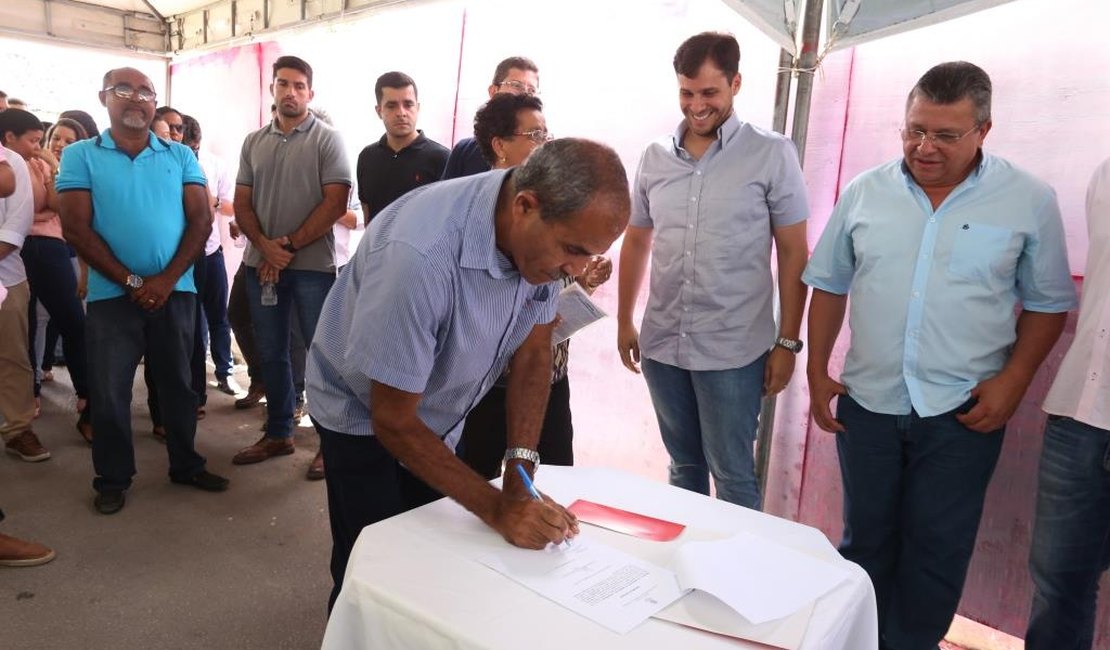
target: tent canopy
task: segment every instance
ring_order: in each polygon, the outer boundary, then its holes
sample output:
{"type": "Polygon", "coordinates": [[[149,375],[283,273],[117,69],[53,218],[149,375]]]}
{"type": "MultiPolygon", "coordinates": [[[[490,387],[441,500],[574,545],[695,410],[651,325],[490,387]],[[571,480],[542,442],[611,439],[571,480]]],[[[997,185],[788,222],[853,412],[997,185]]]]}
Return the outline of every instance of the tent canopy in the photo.
{"type": "MultiPolygon", "coordinates": [[[[1002,4],[1012,0],[825,0],[826,17],[824,23],[825,43],[831,42],[830,49],[847,47],[886,36],[937,23],[1002,4]]],[[[721,0],[728,6],[740,14],[784,49],[796,56],[805,0],[721,0]]]]}

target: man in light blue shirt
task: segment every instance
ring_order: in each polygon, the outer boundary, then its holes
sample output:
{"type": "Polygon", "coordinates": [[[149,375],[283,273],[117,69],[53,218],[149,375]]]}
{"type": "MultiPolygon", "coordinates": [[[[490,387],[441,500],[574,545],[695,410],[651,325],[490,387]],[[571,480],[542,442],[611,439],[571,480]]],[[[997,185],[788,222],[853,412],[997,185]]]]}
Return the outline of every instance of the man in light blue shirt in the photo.
{"type": "Polygon", "coordinates": [[[720,499],[758,510],[762,503],[754,471],[753,448],[762,396],[780,392],[792,376],[807,291],[800,278],[807,257],[806,222],[808,211],[804,182],[792,141],[739,120],[733,110],[733,97],[740,91],[739,45],[732,35],[707,32],[689,38],[673,57],[684,119],[674,134],[648,146],[643,155],[635,181],[632,216],[621,250],[618,313],[618,348],[625,366],[635,373],[640,360],[670,460],[670,483],[707,495],[711,473],[720,499]],[[640,334],[631,321],[649,256],[652,262],[650,291],[640,334]],[[777,250],[781,318],[777,330],[773,311],[772,240],[777,250]]]}
{"type": "Polygon", "coordinates": [[[1035,373],[1062,331],[1068,310],[1076,306],[1058,206],[1051,187],[1008,162],[980,149],[990,127],[991,81],[985,72],[970,63],[941,63],[926,73],[909,94],[902,137],[905,157],[863,173],[845,188],[802,278],[815,289],[809,315],[810,356],[807,367],[814,419],[822,429],[836,433],[844,490],[844,531],[840,553],[868,571],[876,590],[881,648],[934,648],[943,637],[956,610],[974,544],[986,489],[1001,448],[1005,423],[1015,411],[1035,373]],[[830,377],[827,365],[850,297],[851,341],[840,383],[830,377]],[[835,420],[828,403],[839,394],[835,420]]]}
{"type": "Polygon", "coordinates": [[[333,547],[331,569],[335,585],[328,607],[338,596],[350,552],[362,527],[444,496],[453,498],[517,546],[541,548],[576,532],[575,519],[561,507],[529,500],[514,465],[533,473],[540,460],[536,450],[550,385],[552,327],[562,277],[580,274],[592,256],[604,253],[626,226],[629,207],[627,178],[617,155],[608,147],[584,140],[556,140],[537,149],[523,166],[422,186],[393,202],[372,221],[359,248],[327,296],[309,353],[306,377],[314,424],[319,432],[324,456],[333,547]],[[508,438],[504,493],[494,488],[453,454],[467,414],[507,368],[511,370],[507,390],[508,438]]]}

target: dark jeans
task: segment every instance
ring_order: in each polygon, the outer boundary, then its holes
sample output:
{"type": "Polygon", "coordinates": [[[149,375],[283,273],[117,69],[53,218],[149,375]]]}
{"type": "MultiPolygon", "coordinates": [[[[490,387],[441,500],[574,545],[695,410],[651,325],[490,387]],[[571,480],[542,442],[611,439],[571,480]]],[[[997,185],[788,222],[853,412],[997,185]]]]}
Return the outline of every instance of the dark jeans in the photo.
{"type": "MultiPolygon", "coordinates": [[[[69,250],[64,241],[52,237],[28,236],[25,241],[21,253],[26,269],[31,293],[31,304],[40,301],[50,315],[50,322],[55,325],[62,339],[66,361],[77,396],[82,399],[88,396],[85,326],[86,317],[81,301],[76,295],[77,287],[76,279],[70,259],[69,250]]],[[[37,324],[36,309],[28,309],[29,317],[31,355],[34,362],[34,338],[37,324]]],[[[39,387],[36,382],[36,395],[39,387]]]]}
{"type": "Polygon", "coordinates": [[[256,342],[262,366],[267,402],[267,437],[278,439],[291,437],[293,433],[293,414],[296,398],[290,353],[290,320],[294,314],[300,325],[306,345],[311,342],[322,307],[335,278],[334,273],[286,269],[281,272],[279,281],[276,285],[277,305],[263,306],[261,302],[261,288],[255,268],[246,267],[246,287],[256,342]]]}
{"type": "MultiPolygon", "coordinates": [[[[264,385],[261,361],[258,352],[246,289],[246,266],[241,264],[234,277],[227,308],[229,322],[247,367],[247,371],[252,384],[264,385]]],[[[302,397],[305,390],[305,369],[307,345],[302,334],[298,319],[291,318],[290,354],[295,394],[302,397]]]]}
{"type": "MultiPolygon", "coordinates": [[[[506,387],[494,386],[478,404],[468,413],[459,448],[459,457],[487,480],[500,476],[505,452],[507,448],[507,430],[506,387]]],[[[573,430],[570,407],[569,379],[565,377],[552,385],[537,450],[543,465],[573,466],[573,430]]]]}
{"type": "Polygon", "coordinates": [[[935,649],[947,631],[957,608],[975,541],[985,494],[1003,443],[1004,428],[987,434],[970,431],[954,418],[969,405],[938,416],[892,415],[869,412],[848,396],[841,396],[836,415],[846,430],[836,436],[844,490],[844,534],[839,550],[843,557],[860,565],[869,574],[875,588],[881,649],[912,650],[935,649]]]}
{"type": "Polygon", "coordinates": [[[185,480],[204,470],[206,460],[193,449],[196,426],[196,395],[191,386],[189,366],[195,328],[195,293],[173,292],[164,307],[154,312],[147,312],[125,297],[89,302],[86,329],[89,358],[90,400],[92,408],[92,424],[96,434],[93,439],[94,489],[98,491],[127,489],[136,470],[132,442],[131,409],[133,379],[139,361],[145,354],[154,387],[159,393],[161,409],[166,430],[170,477],[185,480]]]}
{"type": "Polygon", "coordinates": [[[346,567],[354,544],[362,529],[366,526],[431,502],[442,496],[407,470],[372,436],[353,436],[329,430],[313,420],[314,425],[320,436],[320,445],[326,468],[326,484],[333,546],[330,567],[334,585],[327,605],[330,612],[340,592],[346,567]]]}
{"type": "MultiPolygon", "coordinates": [[[[204,261],[202,257],[193,264],[193,276],[197,294],[190,294],[197,304],[194,313],[194,331],[189,365],[191,386],[196,395],[198,407],[206,406],[207,399],[207,390],[204,341],[202,333],[205,318],[198,297],[204,291],[207,281],[204,261]]],[[[148,362],[144,367],[144,380],[148,390],[148,406],[153,426],[163,426],[163,417],[160,405],[160,395],[156,387],[157,383],[153,377],[151,367],[148,362]]]]}
{"type": "Polygon", "coordinates": [[[1025,647],[1029,650],[1086,650],[1093,646],[1099,579],[1110,563],[1110,432],[1066,417],[1050,416],[1045,431],[1039,468],[1036,514],[1030,557],[1030,569],[1034,584],[1033,601],[1025,647]]]}
{"type": "Polygon", "coordinates": [[[203,309],[202,329],[206,334],[204,338],[208,338],[217,380],[227,379],[230,375],[232,366],[231,351],[231,329],[228,320],[228,289],[227,274],[222,247],[218,247],[216,251],[205,257],[203,262],[205,277],[203,291],[198,285],[198,293],[203,309]]]}

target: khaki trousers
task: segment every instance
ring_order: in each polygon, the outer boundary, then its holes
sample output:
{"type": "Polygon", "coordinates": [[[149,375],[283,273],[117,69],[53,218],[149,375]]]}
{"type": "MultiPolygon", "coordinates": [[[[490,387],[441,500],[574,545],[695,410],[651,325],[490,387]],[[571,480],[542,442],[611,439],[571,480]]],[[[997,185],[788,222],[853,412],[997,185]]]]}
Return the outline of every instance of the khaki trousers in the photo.
{"type": "Polygon", "coordinates": [[[0,427],[0,438],[6,441],[30,428],[34,417],[35,406],[33,388],[33,371],[29,358],[28,311],[30,293],[29,284],[25,281],[7,288],[8,293],[0,307],[0,414],[5,422],[0,427]]]}

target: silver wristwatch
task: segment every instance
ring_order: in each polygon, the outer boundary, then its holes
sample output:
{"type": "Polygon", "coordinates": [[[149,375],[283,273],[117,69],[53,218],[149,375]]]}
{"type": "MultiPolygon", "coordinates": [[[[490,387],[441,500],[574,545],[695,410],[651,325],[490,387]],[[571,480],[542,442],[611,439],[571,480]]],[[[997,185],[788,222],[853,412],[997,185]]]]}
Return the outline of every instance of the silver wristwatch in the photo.
{"type": "Polygon", "coordinates": [[[136,290],[142,287],[144,283],[142,277],[132,273],[128,275],[125,281],[125,286],[130,289],[136,290]]]}
{"type": "Polygon", "coordinates": [[[505,464],[512,459],[520,459],[532,463],[535,468],[538,468],[540,461],[540,457],[537,451],[526,448],[517,447],[507,449],[503,460],[505,464]]]}
{"type": "Polygon", "coordinates": [[[776,338],[775,345],[781,347],[782,347],[796,354],[801,352],[803,348],[803,342],[800,340],[795,340],[786,338],[781,336],[776,338]]]}

